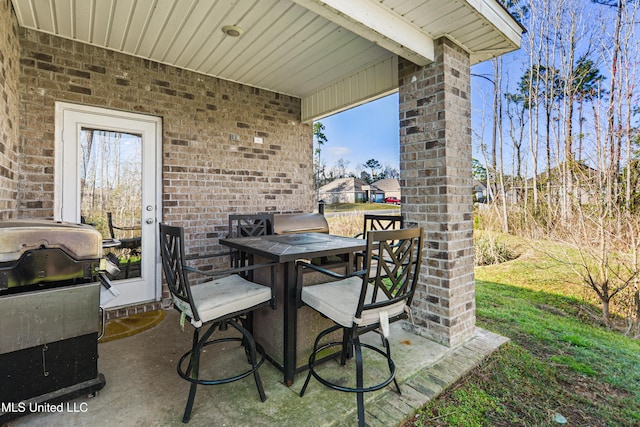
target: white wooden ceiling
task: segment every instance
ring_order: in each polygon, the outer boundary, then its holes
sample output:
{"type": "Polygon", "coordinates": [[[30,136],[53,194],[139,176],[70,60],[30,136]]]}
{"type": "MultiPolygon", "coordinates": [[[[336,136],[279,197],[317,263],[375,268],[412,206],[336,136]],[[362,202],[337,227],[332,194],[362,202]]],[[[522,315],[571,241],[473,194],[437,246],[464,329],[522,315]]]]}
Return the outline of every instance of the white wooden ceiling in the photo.
{"type": "MultiPolygon", "coordinates": [[[[388,70],[375,64],[386,64],[397,56],[401,56],[424,66],[433,60],[433,40],[446,35],[461,44],[470,52],[473,64],[518,48],[522,30],[495,0],[181,0],[11,0],[21,26],[225,79],[302,98],[313,96],[343,81],[364,75],[363,70],[388,70]],[[237,38],[228,36],[221,31],[224,25],[237,25],[245,31],[237,38]]],[[[394,88],[366,88],[355,96],[361,98],[369,92],[372,97],[394,88]]],[[[347,99],[341,102],[359,101],[347,99]]]]}

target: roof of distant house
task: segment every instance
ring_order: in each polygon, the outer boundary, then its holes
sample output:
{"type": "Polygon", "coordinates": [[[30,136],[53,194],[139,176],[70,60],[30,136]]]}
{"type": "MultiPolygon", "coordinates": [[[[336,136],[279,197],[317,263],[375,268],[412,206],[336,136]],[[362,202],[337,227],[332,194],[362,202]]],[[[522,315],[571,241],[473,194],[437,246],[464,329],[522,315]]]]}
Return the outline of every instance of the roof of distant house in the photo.
{"type": "Polygon", "coordinates": [[[375,185],[369,185],[366,181],[356,178],[349,177],[351,178],[339,178],[319,188],[319,192],[328,193],[358,192],[367,190],[371,190],[375,191],[379,188],[375,185]]]}
{"type": "Polygon", "coordinates": [[[396,178],[386,178],[388,179],[384,179],[376,181],[372,184],[375,186],[379,189],[386,192],[393,191],[400,191],[400,187],[399,180],[396,178]]]}
{"type": "Polygon", "coordinates": [[[479,187],[483,189],[483,190],[487,188],[486,184],[476,179],[474,179],[473,182],[473,186],[474,188],[478,188],[479,187]]]}

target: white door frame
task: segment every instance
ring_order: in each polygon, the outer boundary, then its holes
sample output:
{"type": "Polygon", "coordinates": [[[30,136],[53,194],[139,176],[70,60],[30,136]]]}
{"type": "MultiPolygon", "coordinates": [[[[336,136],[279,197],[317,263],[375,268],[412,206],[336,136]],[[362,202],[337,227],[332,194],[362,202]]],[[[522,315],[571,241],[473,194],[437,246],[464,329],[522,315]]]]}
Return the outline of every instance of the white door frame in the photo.
{"type": "Polygon", "coordinates": [[[162,205],[162,159],[161,155],[162,139],[162,121],[160,117],[138,114],[103,108],[60,102],[55,103],[55,145],[54,220],[80,223],[80,154],[78,149],[82,124],[94,128],[118,131],[130,131],[135,134],[142,134],[143,146],[143,160],[142,175],[143,185],[142,216],[141,220],[143,240],[142,267],[143,271],[142,278],[120,280],[113,282],[121,294],[106,305],[106,309],[150,301],[159,301],[161,297],[161,267],[157,228],[157,224],[161,221],[162,205]]]}

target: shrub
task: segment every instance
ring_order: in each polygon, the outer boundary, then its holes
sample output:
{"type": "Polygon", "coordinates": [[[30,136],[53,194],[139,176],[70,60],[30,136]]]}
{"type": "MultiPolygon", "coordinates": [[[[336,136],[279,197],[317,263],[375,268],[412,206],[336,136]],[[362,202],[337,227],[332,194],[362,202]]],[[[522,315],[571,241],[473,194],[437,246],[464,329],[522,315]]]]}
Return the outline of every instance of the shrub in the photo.
{"type": "Polygon", "coordinates": [[[474,262],[476,266],[482,266],[502,263],[516,258],[517,256],[508,245],[500,241],[496,237],[490,236],[484,236],[474,238],[474,262]]]}

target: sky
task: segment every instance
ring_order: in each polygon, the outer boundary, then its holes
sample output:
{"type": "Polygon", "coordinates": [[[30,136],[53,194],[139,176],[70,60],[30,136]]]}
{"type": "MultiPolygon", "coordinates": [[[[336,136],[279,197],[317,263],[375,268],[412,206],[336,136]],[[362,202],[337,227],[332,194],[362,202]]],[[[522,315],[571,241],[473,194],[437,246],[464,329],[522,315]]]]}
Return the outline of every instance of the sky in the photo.
{"type": "MultiPolygon", "coordinates": [[[[349,162],[347,168],[348,172],[357,172],[368,169],[361,165],[371,158],[379,161],[382,167],[389,166],[399,170],[399,121],[398,92],[319,120],[325,127],[324,133],[328,140],[321,148],[321,162],[325,164],[328,172],[340,158],[349,162]]],[[[492,83],[481,77],[472,75],[484,75],[491,78],[493,72],[491,62],[485,61],[471,68],[472,129],[477,132],[485,132],[485,140],[489,139],[491,120],[483,111],[490,111],[493,93],[492,83]],[[484,127],[480,124],[483,120],[487,123],[484,127]]],[[[517,81],[524,70],[518,51],[504,56],[504,67],[508,70],[505,79],[517,81]]],[[[478,137],[474,137],[473,157],[484,163],[484,156],[475,142],[478,137]]]]}
{"type": "MultiPolygon", "coordinates": [[[[340,158],[349,162],[347,170],[355,173],[360,170],[369,170],[361,165],[370,159],[378,160],[383,167],[387,165],[399,170],[399,121],[398,92],[319,120],[325,126],[324,133],[328,141],[321,147],[321,160],[326,166],[328,172],[340,158]]],[[[489,82],[481,78],[472,78],[472,121],[483,120],[482,110],[486,108],[487,102],[491,103],[492,87],[489,82]]],[[[492,70],[490,61],[472,67],[472,73],[491,75],[492,70]]],[[[482,155],[474,146],[474,158],[481,159],[482,155]]],[[[514,75],[520,76],[520,71],[514,70],[514,75]]],[[[475,123],[473,129],[482,128],[475,123]]]]}
{"type": "Polygon", "coordinates": [[[383,166],[388,165],[399,170],[399,131],[398,94],[396,93],[365,104],[319,120],[325,127],[324,133],[328,140],[321,148],[321,162],[325,163],[329,171],[340,158],[349,162],[347,169],[356,172],[361,165],[370,159],[375,159],[383,166]]]}

